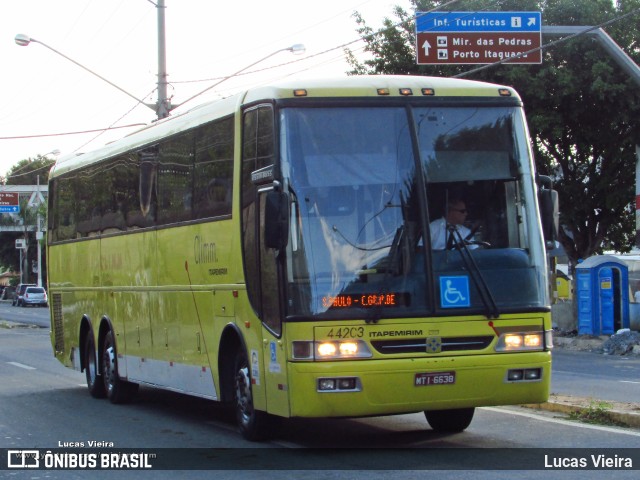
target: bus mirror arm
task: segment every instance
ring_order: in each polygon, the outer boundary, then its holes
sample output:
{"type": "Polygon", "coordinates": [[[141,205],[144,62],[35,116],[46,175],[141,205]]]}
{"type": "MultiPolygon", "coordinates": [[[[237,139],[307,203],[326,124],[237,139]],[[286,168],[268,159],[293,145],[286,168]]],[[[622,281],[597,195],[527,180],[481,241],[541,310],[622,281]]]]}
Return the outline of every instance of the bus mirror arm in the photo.
{"type": "Polygon", "coordinates": [[[289,206],[288,197],[286,193],[280,191],[272,190],[266,194],[265,201],[265,211],[264,242],[266,247],[280,250],[286,247],[288,241],[289,231],[289,206]]]}

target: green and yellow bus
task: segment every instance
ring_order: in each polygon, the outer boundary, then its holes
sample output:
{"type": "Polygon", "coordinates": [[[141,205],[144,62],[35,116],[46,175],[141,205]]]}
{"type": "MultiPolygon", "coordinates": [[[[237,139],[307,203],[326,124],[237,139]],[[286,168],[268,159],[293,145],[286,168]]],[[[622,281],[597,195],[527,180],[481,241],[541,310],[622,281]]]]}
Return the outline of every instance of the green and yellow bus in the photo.
{"type": "Polygon", "coordinates": [[[543,224],[548,225],[549,191],[537,185],[522,101],[512,88],[466,80],[407,76],[356,76],[330,80],[290,80],[249,90],[163,120],[93,152],[61,159],[50,174],[47,249],[53,350],[63,365],[85,372],[89,393],[119,403],[132,399],[139,385],[158,387],[234,405],[240,430],[247,439],[263,439],[272,434],[276,419],[291,417],[362,417],[424,411],[433,430],[462,432],[471,422],[475,407],[546,401],[550,386],[552,337],[543,224]],[[464,201],[469,234],[449,226],[450,239],[444,249],[432,249],[431,222],[444,215],[454,202],[464,201]]]}

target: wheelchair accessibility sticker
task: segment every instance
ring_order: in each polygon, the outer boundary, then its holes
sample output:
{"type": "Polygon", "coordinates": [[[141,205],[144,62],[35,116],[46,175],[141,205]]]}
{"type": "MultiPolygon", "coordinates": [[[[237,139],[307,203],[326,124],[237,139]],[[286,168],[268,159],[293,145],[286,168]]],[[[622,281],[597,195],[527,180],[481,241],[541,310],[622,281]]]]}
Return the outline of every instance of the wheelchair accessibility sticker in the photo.
{"type": "Polygon", "coordinates": [[[470,301],[469,280],[467,276],[444,276],[440,278],[440,288],[441,308],[451,308],[470,307],[470,301]]]}

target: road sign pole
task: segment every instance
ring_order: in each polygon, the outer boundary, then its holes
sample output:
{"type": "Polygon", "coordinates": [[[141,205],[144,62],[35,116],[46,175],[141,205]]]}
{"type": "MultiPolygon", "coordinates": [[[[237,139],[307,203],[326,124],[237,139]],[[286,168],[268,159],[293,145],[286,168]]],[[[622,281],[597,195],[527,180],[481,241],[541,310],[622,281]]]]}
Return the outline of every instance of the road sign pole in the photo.
{"type": "Polygon", "coordinates": [[[37,286],[42,287],[42,274],[41,253],[41,242],[43,238],[43,234],[41,230],[41,217],[39,213],[37,216],[37,228],[35,236],[36,236],[37,252],[37,286]]]}

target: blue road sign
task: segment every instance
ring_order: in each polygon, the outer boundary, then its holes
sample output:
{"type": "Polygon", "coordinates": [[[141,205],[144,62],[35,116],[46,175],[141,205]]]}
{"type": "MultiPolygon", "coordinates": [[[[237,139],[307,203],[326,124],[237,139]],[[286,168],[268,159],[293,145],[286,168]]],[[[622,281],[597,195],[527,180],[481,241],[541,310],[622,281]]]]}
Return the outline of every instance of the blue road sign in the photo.
{"type": "Polygon", "coordinates": [[[476,12],[470,11],[468,12],[432,12],[426,13],[416,12],[416,32],[508,32],[512,33],[527,32],[541,32],[541,12],[476,12]]]}
{"type": "Polygon", "coordinates": [[[441,308],[451,308],[470,307],[470,301],[469,278],[466,276],[443,276],[439,278],[440,284],[440,288],[441,308]]]}
{"type": "Polygon", "coordinates": [[[10,205],[12,206],[1,205],[0,208],[0,213],[19,213],[20,211],[20,206],[18,205],[10,205]]]}

